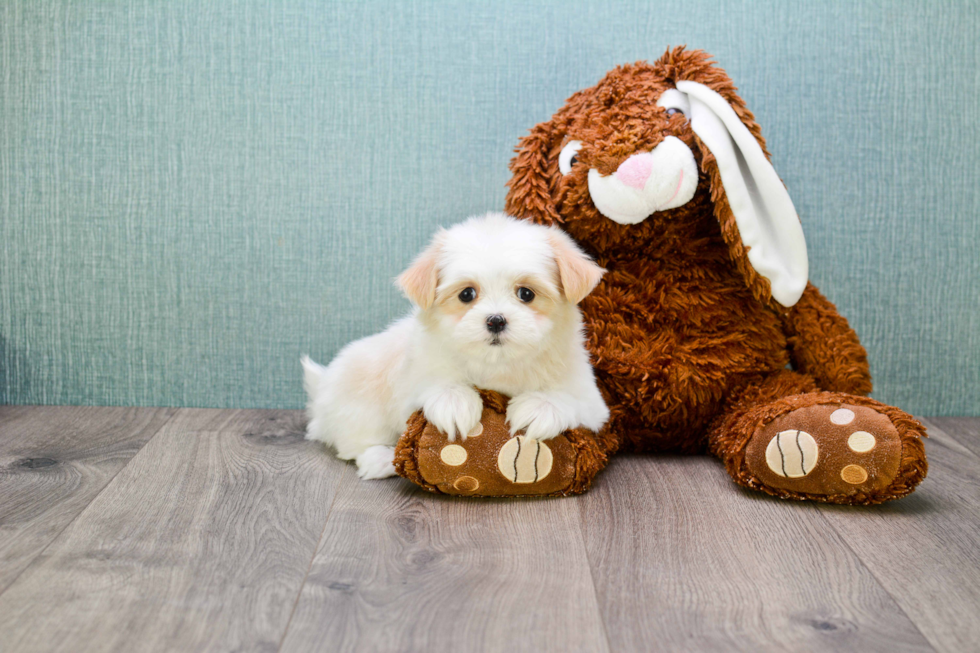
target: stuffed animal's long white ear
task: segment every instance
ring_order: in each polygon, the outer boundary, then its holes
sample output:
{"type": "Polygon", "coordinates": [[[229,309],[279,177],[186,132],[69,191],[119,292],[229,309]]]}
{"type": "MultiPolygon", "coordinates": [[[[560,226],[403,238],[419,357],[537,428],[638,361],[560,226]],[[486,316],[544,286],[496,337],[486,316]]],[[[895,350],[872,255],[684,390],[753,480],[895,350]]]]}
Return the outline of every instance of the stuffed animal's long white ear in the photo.
{"type": "Polygon", "coordinates": [[[772,297],[786,308],[794,305],[802,295],[808,281],[808,261],[804,233],[794,206],[782,182],[757,141],[729,104],[720,94],[697,82],[677,81],[676,86],[687,98],[690,104],[690,123],[692,129],[715,157],[723,186],[743,244],[748,249],[747,258],[755,271],[770,282],[772,297]]]}

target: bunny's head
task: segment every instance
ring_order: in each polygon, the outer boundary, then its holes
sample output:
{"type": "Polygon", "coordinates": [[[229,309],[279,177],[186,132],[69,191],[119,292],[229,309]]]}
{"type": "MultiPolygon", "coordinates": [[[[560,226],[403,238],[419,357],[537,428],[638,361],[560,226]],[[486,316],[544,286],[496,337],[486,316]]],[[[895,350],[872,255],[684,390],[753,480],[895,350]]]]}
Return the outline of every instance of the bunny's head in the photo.
{"type": "Polygon", "coordinates": [[[769,160],[760,129],[725,72],[714,65],[707,53],[677,48],[668,51],[654,64],[642,62],[613,69],[594,87],[575,93],[549,121],[537,125],[520,143],[512,163],[507,202],[507,213],[543,224],[558,224],[596,255],[614,258],[620,253],[642,254],[665,241],[678,242],[681,253],[695,251],[701,242],[716,241],[719,229],[730,259],[758,300],[791,306],[797,302],[807,283],[808,267],[804,235],[793,204],[769,160]]]}

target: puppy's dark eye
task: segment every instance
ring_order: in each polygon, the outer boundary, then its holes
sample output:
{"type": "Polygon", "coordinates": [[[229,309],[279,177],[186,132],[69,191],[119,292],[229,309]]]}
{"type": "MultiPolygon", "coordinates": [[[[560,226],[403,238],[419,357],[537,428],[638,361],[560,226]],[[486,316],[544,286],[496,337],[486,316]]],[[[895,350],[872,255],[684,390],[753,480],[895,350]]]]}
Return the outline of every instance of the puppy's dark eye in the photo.
{"type": "Polygon", "coordinates": [[[459,293],[458,297],[461,302],[466,303],[470,303],[476,298],[477,294],[475,288],[471,287],[467,287],[459,293]]]}
{"type": "Polygon", "coordinates": [[[672,116],[679,113],[683,115],[683,113],[680,109],[671,107],[673,108],[668,108],[667,107],[666,112],[668,116],[672,116]]]}
{"type": "Polygon", "coordinates": [[[519,287],[517,293],[519,298],[522,302],[529,303],[535,298],[535,293],[531,289],[524,287],[519,287]]]}

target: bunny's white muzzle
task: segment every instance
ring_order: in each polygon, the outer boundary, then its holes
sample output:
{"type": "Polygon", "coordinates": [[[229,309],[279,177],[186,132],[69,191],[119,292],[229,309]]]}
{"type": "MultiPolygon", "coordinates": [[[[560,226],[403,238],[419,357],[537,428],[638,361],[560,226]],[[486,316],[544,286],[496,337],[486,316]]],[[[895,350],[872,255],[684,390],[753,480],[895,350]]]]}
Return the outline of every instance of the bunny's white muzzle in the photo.
{"type": "Polygon", "coordinates": [[[626,159],[612,175],[604,176],[594,169],[589,170],[588,179],[590,195],[597,209],[606,217],[620,224],[636,224],[643,221],[653,213],[682,206],[692,199],[696,191],[698,180],[697,167],[693,152],[677,137],[668,136],[650,152],[637,153],[626,159]]]}

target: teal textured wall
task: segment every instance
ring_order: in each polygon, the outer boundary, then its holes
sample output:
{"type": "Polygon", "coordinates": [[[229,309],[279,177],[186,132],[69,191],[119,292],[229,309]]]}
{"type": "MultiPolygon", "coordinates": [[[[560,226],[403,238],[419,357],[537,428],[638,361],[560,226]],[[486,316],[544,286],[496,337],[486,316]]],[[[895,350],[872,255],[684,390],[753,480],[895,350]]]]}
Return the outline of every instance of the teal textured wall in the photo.
{"type": "Polygon", "coordinates": [[[0,11],[0,403],[46,403],[298,407],[303,403],[298,360],[303,351],[325,361],[346,341],[376,331],[409,307],[390,283],[436,227],[503,204],[511,150],[519,137],[615,64],[658,57],[669,44],[706,48],[729,71],[761,125],[801,216],[810,247],[812,277],[855,326],[871,355],[877,397],[921,414],[980,414],[980,46],[980,12],[976,3],[759,1],[453,2],[342,2],[5,1],[0,11]]]}

